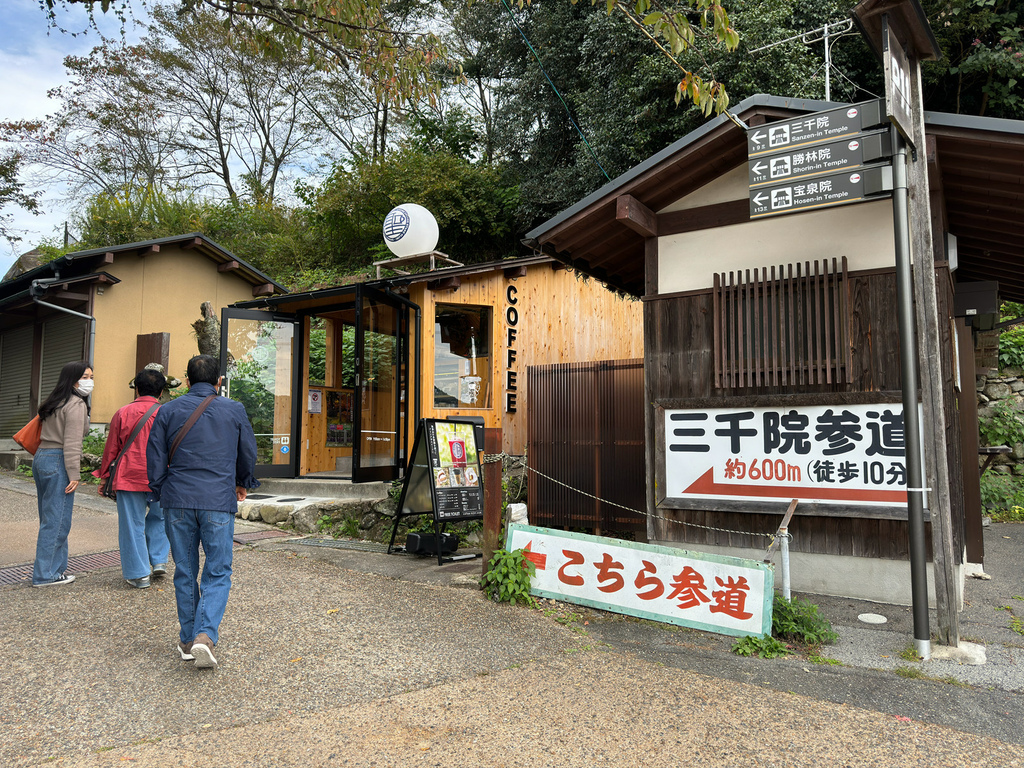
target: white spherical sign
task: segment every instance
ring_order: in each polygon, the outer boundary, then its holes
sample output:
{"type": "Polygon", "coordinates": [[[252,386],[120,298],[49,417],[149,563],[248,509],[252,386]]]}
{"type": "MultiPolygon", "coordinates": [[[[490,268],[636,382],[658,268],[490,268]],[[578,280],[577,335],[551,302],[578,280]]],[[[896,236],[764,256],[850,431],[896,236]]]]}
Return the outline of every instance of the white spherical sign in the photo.
{"type": "Polygon", "coordinates": [[[438,242],[439,228],[433,215],[425,208],[417,204],[408,203],[400,205],[392,209],[385,218],[383,226],[383,235],[388,248],[398,257],[417,255],[434,251],[438,242]]]}

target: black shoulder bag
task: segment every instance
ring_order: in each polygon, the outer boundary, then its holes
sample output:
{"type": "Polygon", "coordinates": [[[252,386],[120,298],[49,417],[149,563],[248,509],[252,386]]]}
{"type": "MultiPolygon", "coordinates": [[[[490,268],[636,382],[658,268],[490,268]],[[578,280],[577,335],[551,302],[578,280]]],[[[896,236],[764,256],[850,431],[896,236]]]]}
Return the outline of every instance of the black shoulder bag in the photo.
{"type": "Polygon", "coordinates": [[[116,491],[114,488],[114,481],[119,464],[129,448],[137,437],[148,420],[160,405],[160,402],[154,404],[140,417],[121,450],[109,468],[109,473],[102,488],[101,494],[106,497],[112,499],[116,499],[116,491]]]}
{"type": "Polygon", "coordinates": [[[169,451],[167,462],[170,465],[179,446],[186,435],[196,422],[202,413],[218,395],[214,394],[206,397],[196,408],[179,431],[174,440],[169,451]]]}

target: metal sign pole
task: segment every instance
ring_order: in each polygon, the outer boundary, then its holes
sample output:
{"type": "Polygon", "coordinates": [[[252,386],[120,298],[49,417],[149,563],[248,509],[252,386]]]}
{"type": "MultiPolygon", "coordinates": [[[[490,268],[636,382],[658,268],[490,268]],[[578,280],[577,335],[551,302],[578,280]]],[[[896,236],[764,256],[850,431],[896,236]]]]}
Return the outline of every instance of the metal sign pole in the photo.
{"type": "Polygon", "coordinates": [[[897,299],[907,480],[910,561],[915,650],[925,661],[931,657],[923,499],[923,480],[918,402],[918,367],[913,306],[907,174],[907,149],[903,139],[893,126],[893,145],[896,150],[893,166],[893,203],[897,282],[897,299]]]}

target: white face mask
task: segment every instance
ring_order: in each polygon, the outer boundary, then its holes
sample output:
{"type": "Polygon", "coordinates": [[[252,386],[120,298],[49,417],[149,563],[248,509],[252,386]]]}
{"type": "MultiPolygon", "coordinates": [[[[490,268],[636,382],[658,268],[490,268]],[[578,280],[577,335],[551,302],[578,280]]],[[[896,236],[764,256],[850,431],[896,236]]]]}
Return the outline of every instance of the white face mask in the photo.
{"type": "Polygon", "coordinates": [[[77,389],[83,396],[87,396],[92,393],[94,386],[94,381],[91,379],[80,379],[77,384],[77,389]]]}

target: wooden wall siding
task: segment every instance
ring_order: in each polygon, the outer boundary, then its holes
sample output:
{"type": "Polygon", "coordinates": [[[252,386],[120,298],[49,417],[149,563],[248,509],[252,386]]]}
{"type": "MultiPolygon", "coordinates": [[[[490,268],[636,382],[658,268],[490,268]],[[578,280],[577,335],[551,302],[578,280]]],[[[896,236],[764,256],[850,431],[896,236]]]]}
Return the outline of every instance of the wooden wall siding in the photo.
{"type": "Polygon", "coordinates": [[[810,384],[848,383],[852,362],[852,351],[849,342],[849,281],[847,258],[816,261],[715,274],[713,287],[715,384],[721,389],[810,384]]]}
{"type": "Polygon", "coordinates": [[[528,506],[531,524],[552,527],[584,528],[596,534],[646,531],[644,515],[614,505],[620,504],[633,510],[643,510],[645,503],[643,426],[643,359],[565,364],[528,367],[527,379],[530,395],[528,464],[547,477],[531,472],[528,481],[528,506]],[[571,487],[551,481],[551,477],[571,487]]]}
{"type": "Polygon", "coordinates": [[[643,354],[643,312],[641,302],[622,299],[595,281],[579,279],[573,272],[543,263],[529,266],[525,276],[509,278],[500,270],[461,277],[458,289],[429,290],[424,282],[410,285],[409,299],[422,308],[422,389],[421,416],[425,418],[446,418],[450,416],[483,416],[488,427],[501,427],[503,431],[503,451],[519,456],[526,450],[528,435],[527,415],[530,409],[530,394],[526,373],[530,366],[615,359],[636,358],[643,354]],[[491,403],[489,408],[435,409],[433,405],[435,306],[439,303],[489,306],[493,308],[493,357],[491,403]],[[508,366],[508,288],[514,285],[517,316],[514,364],[508,366]],[[515,413],[506,412],[507,375],[510,370],[517,374],[517,408],[515,413]]]}
{"type": "MultiPolygon", "coordinates": [[[[654,401],[730,396],[733,390],[717,387],[714,374],[716,312],[714,290],[648,300],[644,304],[645,351],[647,364],[646,402],[650,417],[654,401]]],[[[807,381],[785,385],[769,383],[745,388],[743,395],[803,394],[890,391],[901,390],[895,270],[879,270],[848,274],[849,355],[847,359],[849,383],[807,381]]],[[[794,537],[791,547],[796,551],[895,559],[909,558],[907,521],[797,515],[790,527],[794,537]]],[[[650,532],[653,538],[680,543],[756,548],[767,546],[767,540],[751,533],[772,533],[782,516],[734,512],[658,509],[656,514],[666,517],[750,534],[725,533],[654,520],[650,532]]],[[[946,404],[947,414],[955,412],[952,343],[948,328],[941,365],[948,380],[946,404]]],[[[959,434],[955,418],[947,419],[947,448],[951,462],[959,461],[959,434]]],[[[954,530],[962,523],[962,491],[955,478],[950,492],[954,500],[954,530]]],[[[950,290],[940,291],[940,311],[948,318],[952,306],[950,290]]],[[[649,417],[645,435],[648,445],[655,445],[656,419],[649,417]]],[[[940,285],[949,285],[948,270],[939,269],[940,285]]],[[[653,486],[653,464],[648,482],[653,486]]],[[[930,530],[927,538],[930,556],[930,530]]]]}
{"type": "MultiPolygon", "coordinates": [[[[322,411],[317,414],[308,413],[308,408],[303,408],[303,436],[308,442],[309,448],[303,451],[303,466],[301,470],[302,474],[313,472],[335,471],[337,467],[337,458],[352,457],[352,447],[328,447],[326,443],[327,429],[326,405],[324,401],[322,411]]],[[[308,382],[305,388],[321,389],[324,394],[322,399],[326,400],[326,388],[318,386],[309,387],[308,382]]],[[[308,402],[308,393],[307,398],[304,402],[308,402]]]]}
{"type": "MultiPolygon", "coordinates": [[[[793,551],[897,560],[909,559],[908,522],[897,520],[802,516],[793,516],[789,529],[793,537],[789,547],[793,551]]],[[[694,545],[720,546],[764,550],[770,541],[763,534],[775,533],[782,518],[781,514],[769,515],[729,512],[666,509],[658,511],[653,523],[656,539],[694,545]]],[[[931,556],[930,523],[926,523],[927,556],[931,556]]]]}

